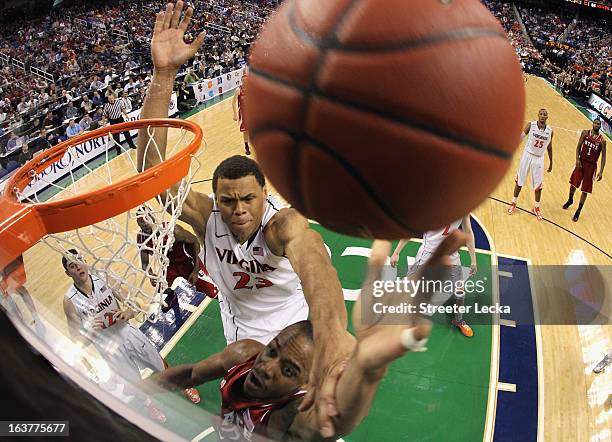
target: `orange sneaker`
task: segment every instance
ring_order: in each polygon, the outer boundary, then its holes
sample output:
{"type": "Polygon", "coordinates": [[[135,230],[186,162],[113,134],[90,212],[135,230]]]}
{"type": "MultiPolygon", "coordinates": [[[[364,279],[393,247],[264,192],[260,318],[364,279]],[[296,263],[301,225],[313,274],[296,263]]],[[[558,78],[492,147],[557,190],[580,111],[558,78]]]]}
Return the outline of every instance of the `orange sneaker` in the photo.
{"type": "Polygon", "coordinates": [[[167,420],[165,414],[151,403],[149,403],[147,407],[147,410],[150,418],[156,422],[160,424],[164,424],[167,420]]]}
{"type": "Polygon", "coordinates": [[[508,209],[508,214],[511,215],[515,212],[516,208],[516,203],[512,202],[514,203],[511,203],[509,208],[508,209]]]}
{"type": "Polygon", "coordinates": [[[474,334],[473,330],[463,319],[459,321],[453,319],[452,322],[461,332],[464,336],[468,337],[472,337],[474,334]]]}
{"type": "Polygon", "coordinates": [[[540,221],[544,218],[543,217],[541,211],[542,210],[538,207],[534,207],[533,210],[533,212],[536,216],[539,222],[540,221]]]}
{"type": "Polygon", "coordinates": [[[194,388],[189,388],[182,390],[183,395],[190,401],[195,404],[199,403],[201,399],[199,394],[197,390],[194,388]]]}

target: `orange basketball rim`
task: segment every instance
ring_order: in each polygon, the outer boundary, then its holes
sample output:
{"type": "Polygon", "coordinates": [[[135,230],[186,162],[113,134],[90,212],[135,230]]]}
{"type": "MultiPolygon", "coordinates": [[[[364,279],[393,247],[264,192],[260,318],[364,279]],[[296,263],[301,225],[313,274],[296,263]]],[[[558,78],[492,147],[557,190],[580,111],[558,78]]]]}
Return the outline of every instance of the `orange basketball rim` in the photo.
{"type": "Polygon", "coordinates": [[[118,215],[137,206],[167,190],[189,173],[192,155],[199,149],[203,136],[202,129],[193,122],[177,119],[150,119],[126,122],[101,128],[76,136],[41,153],[26,163],[9,179],[0,198],[0,270],[5,267],[47,234],[59,233],[87,226],[118,215]],[[194,137],[186,146],[171,157],[151,168],[119,181],[78,195],[55,201],[42,203],[25,203],[19,200],[19,194],[40,174],[51,165],[60,161],[68,149],[98,138],[131,130],[150,128],[172,128],[181,129],[192,133],[194,137]]]}

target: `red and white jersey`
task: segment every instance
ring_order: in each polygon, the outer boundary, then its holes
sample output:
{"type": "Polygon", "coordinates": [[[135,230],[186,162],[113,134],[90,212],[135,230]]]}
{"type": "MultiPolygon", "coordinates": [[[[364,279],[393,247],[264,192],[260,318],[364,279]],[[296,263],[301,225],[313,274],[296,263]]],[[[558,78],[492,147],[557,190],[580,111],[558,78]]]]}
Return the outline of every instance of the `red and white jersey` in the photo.
{"type": "Polygon", "coordinates": [[[113,311],[119,310],[119,305],[112,291],[108,285],[100,279],[90,274],[92,284],[92,291],[91,296],[86,295],[73,284],[68,290],[65,296],[74,306],[81,320],[83,328],[90,330],[93,325],[94,320],[98,319],[103,320],[106,328],[95,332],[107,337],[111,334],[121,334],[128,325],[126,321],[114,322],[113,311]]]}
{"type": "Polygon", "coordinates": [[[552,139],[553,130],[550,126],[546,126],[542,131],[538,126],[537,121],[532,121],[530,127],[527,141],[525,145],[525,150],[531,154],[540,157],[544,155],[552,139]]]}
{"type": "MultiPolygon", "coordinates": [[[[195,252],[193,249],[193,245],[179,241],[175,241],[167,254],[170,263],[175,264],[187,262],[194,266],[195,264],[192,257],[195,252]]],[[[141,249],[144,253],[153,254],[152,250],[147,250],[153,247],[153,238],[151,237],[154,233],[147,232],[141,229],[137,235],[137,242],[139,246],[143,245],[146,247],[141,249]]],[[[167,240],[166,236],[161,240],[165,243],[167,240]]]]}
{"type": "Polygon", "coordinates": [[[222,422],[218,431],[220,440],[249,441],[256,440],[253,435],[254,433],[266,436],[269,418],[274,411],[281,409],[290,402],[305,395],[307,390],[300,390],[284,398],[269,400],[261,400],[245,398],[242,389],[245,380],[253,367],[256,355],[247,361],[231,368],[224,377],[220,386],[222,400],[221,411],[222,422]]]}
{"type": "Polygon", "coordinates": [[[425,232],[423,235],[423,242],[421,248],[426,252],[433,253],[449,234],[454,231],[460,229],[463,219],[458,219],[460,220],[455,221],[441,229],[432,231],[425,232]]]}
{"type": "Polygon", "coordinates": [[[237,102],[239,111],[242,112],[243,107],[245,102],[245,89],[243,85],[239,86],[239,92],[237,102]]]}
{"type": "Polygon", "coordinates": [[[219,299],[222,309],[227,315],[227,321],[232,327],[232,336],[225,330],[228,341],[250,338],[258,340],[265,344],[288,325],[308,317],[308,309],[302,290],[299,278],[286,257],[274,255],[266,244],[264,230],[269,221],[284,206],[268,194],[266,201],[261,225],[253,236],[243,244],[239,244],[223,220],[215,201],[213,209],[206,226],[205,245],[200,254],[200,259],[205,264],[210,276],[219,289],[219,299]]]}
{"type": "Polygon", "coordinates": [[[600,132],[596,137],[590,129],[584,140],[580,150],[580,159],[587,162],[596,163],[601,153],[601,149],[603,137],[600,132]]]}

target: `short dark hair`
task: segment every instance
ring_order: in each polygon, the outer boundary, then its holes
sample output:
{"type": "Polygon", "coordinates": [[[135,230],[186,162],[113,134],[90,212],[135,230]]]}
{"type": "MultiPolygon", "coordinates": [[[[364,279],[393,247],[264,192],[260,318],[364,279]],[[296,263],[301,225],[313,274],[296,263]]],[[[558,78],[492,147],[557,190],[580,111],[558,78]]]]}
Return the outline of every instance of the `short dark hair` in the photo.
{"type": "Polygon", "coordinates": [[[250,175],[254,176],[261,187],[263,188],[265,184],[265,178],[258,164],[253,160],[244,156],[236,155],[226,159],[220,163],[214,171],[212,184],[213,188],[213,192],[217,192],[217,186],[219,178],[229,179],[233,180],[242,178],[250,175]]]}
{"type": "Polygon", "coordinates": [[[75,256],[78,256],[78,252],[76,249],[72,248],[72,249],[67,250],[66,254],[65,253],[62,257],[62,265],[65,270],[68,270],[68,263],[69,263],[68,259],[66,255],[68,254],[71,254],[75,256]]]}
{"type": "Polygon", "coordinates": [[[312,323],[308,320],[304,320],[293,324],[285,328],[282,332],[286,340],[292,340],[299,336],[305,337],[310,344],[314,343],[312,323]]]}

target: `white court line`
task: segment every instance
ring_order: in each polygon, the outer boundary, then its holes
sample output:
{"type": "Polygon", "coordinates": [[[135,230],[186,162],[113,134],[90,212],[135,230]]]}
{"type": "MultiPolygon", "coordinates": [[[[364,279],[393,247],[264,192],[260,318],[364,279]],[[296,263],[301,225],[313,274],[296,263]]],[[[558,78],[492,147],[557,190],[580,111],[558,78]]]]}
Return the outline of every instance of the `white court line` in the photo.
{"type": "Polygon", "coordinates": [[[516,323],[514,320],[504,319],[500,319],[500,325],[511,327],[516,327],[516,323]]]}
{"type": "Polygon", "coordinates": [[[513,392],[514,394],[516,391],[516,384],[511,383],[507,383],[499,382],[497,387],[499,391],[513,392]]]}
{"type": "Polygon", "coordinates": [[[210,426],[212,427],[210,427],[203,431],[191,440],[191,442],[198,442],[206,437],[211,434],[215,432],[214,427],[210,426]]]}
{"type": "Polygon", "coordinates": [[[501,276],[509,278],[512,278],[513,276],[514,275],[510,272],[504,271],[498,271],[498,275],[501,276]]]}
{"type": "Polygon", "coordinates": [[[196,312],[198,307],[192,305],[188,303],[186,304],[185,304],[181,307],[188,311],[192,313],[194,313],[196,312]]]}

